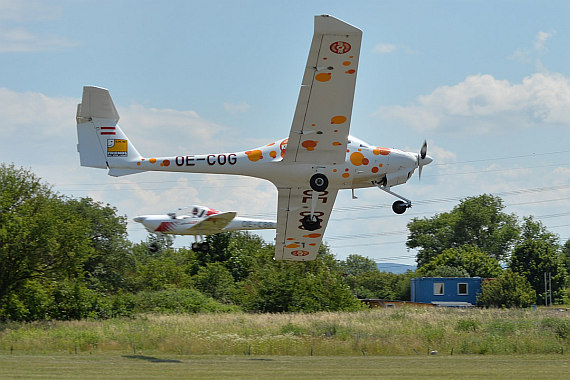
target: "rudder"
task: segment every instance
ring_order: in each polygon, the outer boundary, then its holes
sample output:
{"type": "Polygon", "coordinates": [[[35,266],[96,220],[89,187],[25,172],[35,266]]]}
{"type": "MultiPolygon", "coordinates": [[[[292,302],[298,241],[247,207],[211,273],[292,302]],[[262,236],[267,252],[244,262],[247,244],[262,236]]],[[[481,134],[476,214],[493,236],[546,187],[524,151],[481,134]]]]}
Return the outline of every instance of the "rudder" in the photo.
{"type": "MultiPolygon", "coordinates": [[[[83,90],[82,102],[78,105],[76,118],[77,122],[78,146],[78,151],[80,155],[80,164],[83,166],[99,168],[120,169],[130,167],[129,163],[141,158],[138,152],[117,124],[119,116],[108,90],[99,87],[85,86],[83,90]]],[[[126,170],[123,174],[129,174],[126,170]]]]}

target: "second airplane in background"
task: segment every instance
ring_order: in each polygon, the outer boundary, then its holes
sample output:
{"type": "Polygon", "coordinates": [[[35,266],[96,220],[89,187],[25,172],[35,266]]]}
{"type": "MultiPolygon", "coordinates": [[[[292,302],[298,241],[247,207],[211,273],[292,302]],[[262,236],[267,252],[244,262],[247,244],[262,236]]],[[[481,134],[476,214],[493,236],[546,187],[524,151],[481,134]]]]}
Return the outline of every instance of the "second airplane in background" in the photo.
{"type": "Polygon", "coordinates": [[[277,225],[275,221],[237,217],[237,212],[222,212],[206,207],[196,205],[178,209],[178,211],[172,213],[156,215],[144,215],[135,217],[133,220],[142,224],[149,232],[157,234],[188,235],[194,235],[197,241],[191,245],[193,250],[206,252],[210,249],[208,243],[204,241],[198,242],[198,239],[203,240],[202,236],[215,234],[223,232],[241,230],[275,229],[277,225]]]}

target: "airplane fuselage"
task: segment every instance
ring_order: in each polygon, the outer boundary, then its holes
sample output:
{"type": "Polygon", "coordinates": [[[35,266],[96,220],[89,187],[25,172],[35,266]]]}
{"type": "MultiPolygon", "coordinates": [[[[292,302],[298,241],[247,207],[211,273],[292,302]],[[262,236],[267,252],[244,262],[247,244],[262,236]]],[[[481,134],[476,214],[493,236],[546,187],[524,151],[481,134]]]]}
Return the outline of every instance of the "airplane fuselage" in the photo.
{"type": "Polygon", "coordinates": [[[282,139],[262,147],[240,152],[197,155],[182,155],[166,157],[146,158],[140,157],[136,159],[122,161],[120,167],[116,164],[114,169],[200,173],[241,175],[265,179],[280,187],[295,185],[306,186],[308,179],[316,172],[326,175],[330,183],[341,189],[348,189],[374,186],[379,183],[395,186],[406,182],[416,167],[417,153],[405,152],[400,150],[369,145],[353,137],[349,137],[345,161],[326,165],[296,163],[292,165],[282,160],[286,149],[287,139],[282,139]]]}

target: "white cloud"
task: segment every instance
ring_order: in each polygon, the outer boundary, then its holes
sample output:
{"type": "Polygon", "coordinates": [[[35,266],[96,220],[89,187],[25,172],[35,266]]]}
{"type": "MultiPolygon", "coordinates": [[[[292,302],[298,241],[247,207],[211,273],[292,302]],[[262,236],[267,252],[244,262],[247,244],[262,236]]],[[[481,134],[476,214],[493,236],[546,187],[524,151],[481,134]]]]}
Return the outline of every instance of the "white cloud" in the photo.
{"type": "Polygon", "coordinates": [[[231,114],[243,113],[250,109],[251,107],[249,104],[244,101],[238,103],[224,102],[223,106],[226,111],[231,114]]]}
{"type": "MultiPolygon", "coordinates": [[[[53,50],[72,47],[78,45],[78,43],[63,37],[40,32],[32,32],[29,28],[21,26],[15,26],[9,27],[5,26],[0,26],[0,53],[15,52],[29,52],[53,50]]],[[[16,24],[23,24],[27,22],[48,19],[54,19],[58,17],[60,13],[60,8],[48,5],[38,1],[23,1],[0,0],[0,21],[9,22],[16,24]]]]}
{"type": "Polygon", "coordinates": [[[387,54],[395,52],[397,50],[397,46],[393,44],[387,43],[381,43],[374,46],[373,51],[374,53],[387,54]]]}
{"type": "Polygon", "coordinates": [[[10,29],[0,28],[0,53],[13,52],[30,52],[52,50],[77,46],[78,43],[67,39],[63,37],[42,35],[34,34],[26,29],[22,28],[16,28],[10,29]]]}
{"type": "Polygon", "coordinates": [[[526,64],[534,64],[537,71],[542,72],[546,71],[544,67],[540,58],[543,55],[548,52],[546,45],[547,40],[553,36],[555,32],[550,32],[539,31],[536,36],[534,40],[532,48],[528,48],[518,49],[512,54],[510,58],[514,59],[526,64]]]}
{"type": "Polygon", "coordinates": [[[538,52],[541,52],[546,50],[545,44],[548,39],[553,36],[553,33],[548,33],[543,31],[539,31],[535,39],[534,46],[534,50],[538,52]]]}
{"type": "Polygon", "coordinates": [[[34,20],[41,19],[51,18],[58,14],[61,8],[45,4],[46,2],[25,0],[0,0],[0,20],[5,20],[20,21],[34,19],[34,20]]]}
{"type": "Polygon", "coordinates": [[[415,104],[408,106],[392,106],[382,107],[375,113],[378,117],[388,120],[398,120],[420,131],[443,130],[456,133],[483,134],[510,131],[518,129],[539,126],[544,128],[550,125],[570,125],[570,113],[566,111],[570,108],[570,79],[560,74],[550,74],[536,73],[516,85],[504,80],[499,80],[490,75],[477,75],[469,76],[462,82],[453,86],[443,86],[436,89],[431,94],[419,96],[415,104]]]}

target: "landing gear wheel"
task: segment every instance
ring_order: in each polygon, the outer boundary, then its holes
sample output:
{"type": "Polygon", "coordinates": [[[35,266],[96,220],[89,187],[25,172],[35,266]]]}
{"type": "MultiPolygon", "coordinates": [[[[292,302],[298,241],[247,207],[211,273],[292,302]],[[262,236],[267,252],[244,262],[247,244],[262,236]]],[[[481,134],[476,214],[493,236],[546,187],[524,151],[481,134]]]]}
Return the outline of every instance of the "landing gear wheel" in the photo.
{"type": "Polygon", "coordinates": [[[323,174],[319,173],[313,175],[310,179],[310,186],[314,191],[321,192],[326,190],[328,186],[329,182],[327,177],[323,174]]]}
{"type": "Polygon", "coordinates": [[[393,211],[397,214],[402,214],[407,210],[408,206],[408,204],[400,200],[396,201],[395,201],[392,206],[393,211]]]}
{"type": "Polygon", "coordinates": [[[157,252],[159,248],[157,244],[156,243],[152,243],[150,244],[149,244],[148,248],[150,252],[155,253],[157,252]]]}
{"type": "Polygon", "coordinates": [[[313,231],[318,229],[321,227],[320,222],[320,220],[315,216],[311,217],[310,215],[306,215],[301,221],[304,228],[309,231],[313,231]]]}
{"type": "Polygon", "coordinates": [[[208,242],[204,242],[200,244],[200,251],[205,252],[209,252],[210,248],[210,246],[208,242]]]}
{"type": "Polygon", "coordinates": [[[200,249],[200,243],[195,242],[193,243],[192,244],[192,250],[196,252],[198,252],[200,249]]]}

